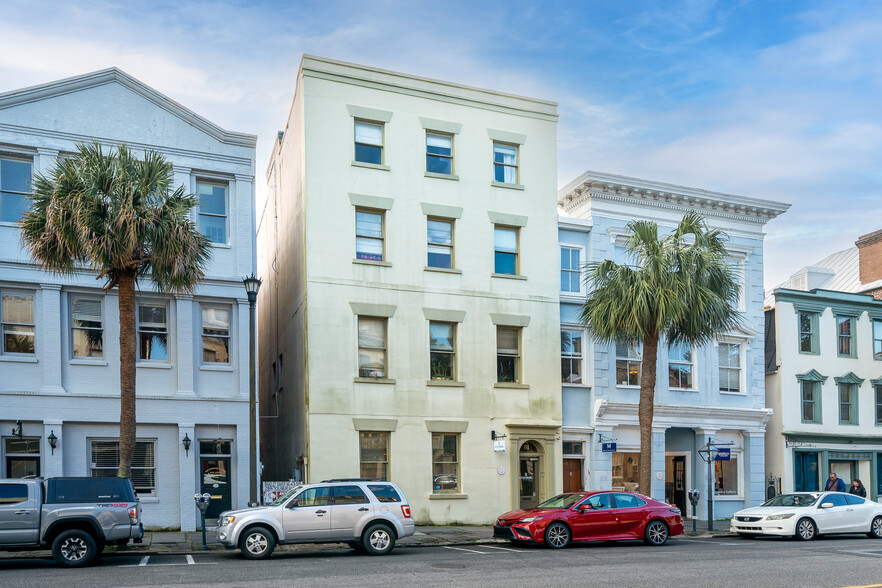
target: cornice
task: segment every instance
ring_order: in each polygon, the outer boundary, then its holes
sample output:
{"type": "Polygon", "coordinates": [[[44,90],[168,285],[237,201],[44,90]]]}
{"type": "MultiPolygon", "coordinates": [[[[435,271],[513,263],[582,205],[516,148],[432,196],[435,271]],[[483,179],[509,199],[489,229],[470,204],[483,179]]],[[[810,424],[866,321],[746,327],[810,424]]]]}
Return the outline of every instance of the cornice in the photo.
{"type": "MultiPolygon", "coordinates": [[[[764,427],[773,414],[772,408],[760,408],[754,409],[705,406],[671,405],[656,404],[654,410],[653,427],[684,427],[698,429],[714,428],[723,429],[738,429],[748,427],[764,427]]],[[[596,399],[595,404],[595,427],[606,424],[619,425],[639,425],[637,410],[639,406],[635,403],[611,402],[605,399],[596,399]]]]}
{"type": "Polygon", "coordinates": [[[829,307],[834,315],[859,317],[863,312],[867,312],[870,318],[878,320],[882,319],[882,300],[877,300],[871,295],[819,289],[808,291],[777,288],[772,293],[775,298],[776,302],[790,303],[796,311],[823,313],[829,307]]]}

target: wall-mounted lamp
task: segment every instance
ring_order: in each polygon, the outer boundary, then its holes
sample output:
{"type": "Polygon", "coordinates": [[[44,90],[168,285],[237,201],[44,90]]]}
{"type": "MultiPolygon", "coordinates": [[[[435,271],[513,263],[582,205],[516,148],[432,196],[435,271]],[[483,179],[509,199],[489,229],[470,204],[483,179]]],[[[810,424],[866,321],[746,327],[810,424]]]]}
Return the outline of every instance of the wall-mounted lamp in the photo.
{"type": "Polygon", "coordinates": [[[54,449],[56,448],[57,444],[57,439],[58,439],[56,435],[54,435],[54,430],[52,430],[47,438],[48,441],[52,451],[52,455],[54,455],[54,449]]]}
{"type": "Polygon", "coordinates": [[[189,454],[189,449],[191,445],[191,440],[188,435],[185,432],[185,436],[182,440],[182,444],[185,450],[186,454],[187,458],[189,454]]]}
{"type": "Polygon", "coordinates": [[[507,434],[498,433],[494,430],[491,430],[491,440],[494,440],[507,438],[507,434]]]}
{"type": "Polygon", "coordinates": [[[20,439],[21,439],[23,435],[22,426],[22,421],[18,420],[17,420],[12,430],[12,436],[16,436],[20,439]]]}

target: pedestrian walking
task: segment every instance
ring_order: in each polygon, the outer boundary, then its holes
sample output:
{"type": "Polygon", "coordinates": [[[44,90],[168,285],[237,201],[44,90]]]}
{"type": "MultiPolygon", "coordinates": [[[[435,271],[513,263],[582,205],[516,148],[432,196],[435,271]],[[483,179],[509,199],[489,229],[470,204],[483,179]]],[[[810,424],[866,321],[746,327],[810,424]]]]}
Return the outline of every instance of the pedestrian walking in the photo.
{"type": "Polygon", "coordinates": [[[846,492],[846,487],[843,481],[833,472],[831,472],[827,483],[825,489],[827,491],[846,492]]]}
{"type": "Polygon", "coordinates": [[[866,489],[862,483],[859,479],[854,479],[851,488],[849,488],[849,493],[855,495],[866,498],[867,494],[866,489]]]}

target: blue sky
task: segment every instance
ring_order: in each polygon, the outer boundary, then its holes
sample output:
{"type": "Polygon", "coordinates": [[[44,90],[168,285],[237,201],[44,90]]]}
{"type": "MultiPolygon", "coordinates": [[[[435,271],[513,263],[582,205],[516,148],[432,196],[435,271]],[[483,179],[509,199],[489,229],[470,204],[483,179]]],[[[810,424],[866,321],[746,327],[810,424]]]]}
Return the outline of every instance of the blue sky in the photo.
{"type": "Polygon", "coordinates": [[[174,1],[135,2],[4,0],[0,5],[0,92],[115,65],[227,129],[258,134],[258,179],[265,168],[272,138],[287,116],[300,55],[308,53],[552,100],[559,102],[559,186],[590,169],[790,202],[792,209],[766,227],[766,286],[773,286],[803,266],[852,245],[858,236],[882,228],[882,2],[791,0],[655,0],[613,1],[405,2],[376,0],[372,2],[290,2],[174,1]]]}

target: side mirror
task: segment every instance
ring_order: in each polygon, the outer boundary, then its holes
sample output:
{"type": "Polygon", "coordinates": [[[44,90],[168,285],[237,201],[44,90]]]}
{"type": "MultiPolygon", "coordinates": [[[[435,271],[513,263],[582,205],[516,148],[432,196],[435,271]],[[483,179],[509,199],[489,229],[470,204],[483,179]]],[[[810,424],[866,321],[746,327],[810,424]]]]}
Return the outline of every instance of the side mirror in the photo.
{"type": "Polygon", "coordinates": [[[820,508],[824,509],[831,508],[835,505],[834,504],[830,502],[825,502],[821,504],[820,505],[819,509],[820,508]]]}
{"type": "Polygon", "coordinates": [[[580,512],[584,512],[588,510],[592,510],[593,508],[591,504],[589,503],[583,503],[585,504],[581,504],[576,508],[580,512]]]}
{"type": "Polygon", "coordinates": [[[291,509],[296,508],[300,506],[298,499],[293,499],[288,503],[287,508],[291,509]]]}

